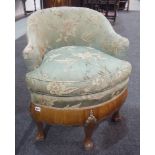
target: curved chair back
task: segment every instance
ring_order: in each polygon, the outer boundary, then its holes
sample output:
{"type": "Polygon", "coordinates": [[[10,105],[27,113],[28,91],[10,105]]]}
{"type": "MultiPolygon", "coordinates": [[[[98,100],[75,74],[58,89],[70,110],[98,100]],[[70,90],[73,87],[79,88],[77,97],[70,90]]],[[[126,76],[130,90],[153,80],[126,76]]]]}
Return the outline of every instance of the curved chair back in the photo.
{"type": "Polygon", "coordinates": [[[127,48],[129,43],[127,39],[117,34],[113,29],[110,23],[103,14],[91,9],[79,7],[56,7],[52,8],[40,10],[32,14],[28,19],[27,27],[28,45],[29,49],[32,49],[31,55],[33,55],[33,57],[37,57],[37,60],[35,64],[40,63],[45,53],[49,49],[53,49],[65,46],[89,46],[105,52],[114,56],[119,57],[120,53],[124,52],[127,48]]]}

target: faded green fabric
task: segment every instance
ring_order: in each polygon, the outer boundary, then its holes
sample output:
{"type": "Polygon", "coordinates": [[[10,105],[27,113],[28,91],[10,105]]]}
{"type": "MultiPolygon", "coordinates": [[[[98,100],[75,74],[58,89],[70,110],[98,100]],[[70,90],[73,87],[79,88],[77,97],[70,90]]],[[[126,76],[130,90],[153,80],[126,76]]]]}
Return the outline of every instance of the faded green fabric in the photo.
{"type": "Polygon", "coordinates": [[[127,82],[129,81],[125,81],[120,84],[119,84],[113,88],[108,90],[106,90],[103,92],[96,93],[94,94],[79,96],[67,97],[53,96],[46,94],[41,94],[33,92],[31,92],[31,101],[37,105],[42,105],[59,108],[78,108],[91,106],[99,104],[110,100],[113,99],[121,93],[126,89],[127,89],[127,82]]]}
{"type": "Polygon", "coordinates": [[[131,70],[131,66],[129,62],[123,60],[129,45],[129,42],[127,38],[121,36],[114,31],[109,21],[101,13],[87,8],[73,7],[56,7],[54,8],[45,9],[37,11],[28,17],[27,28],[28,45],[24,48],[23,55],[28,71],[26,78],[27,86],[31,94],[31,101],[36,104],[64,108],[76,108],[89,106],[98,104],[114,98],[117,95],[127,88],[129,77],[131,70]]]}
{"type": "Polygon", "coordinates": [[[26,78],[27,84],[30,90],[34,92],[37,92],[45,94],[49,94],[53,96],[77,96],[90,94],[104,91],[105,90],[110,89],[120,83],[128,79],[129,75],[131,71],[131,64],[126,61],[115,58],[105,53],[90,47],[78,46],[68,46],[49,51],[44,57],[42,63],[38,68],[31,72],[27,73],[26,78]]]}
{"type": "Polygon", "coordinates": [[[104,15],[96,11],[87,8],[73,7],[56,7],[52,8],[40,10],[34,13],[28,17],[27,28],[28,43],[27,47],[23,51],[24,58],[29,72],[30,71],[36,68],[41,64],[43,56],[44,56],[45,52],[48,48],[53,49],[59,48],[65,46],[87,46],[92,47],[101,51],[106,52],[109,54],[122,59],[125,54],[125,52],[128,48],[129,42],[127,38],[121,36],[114,31],[111,25],[104,15]]]}

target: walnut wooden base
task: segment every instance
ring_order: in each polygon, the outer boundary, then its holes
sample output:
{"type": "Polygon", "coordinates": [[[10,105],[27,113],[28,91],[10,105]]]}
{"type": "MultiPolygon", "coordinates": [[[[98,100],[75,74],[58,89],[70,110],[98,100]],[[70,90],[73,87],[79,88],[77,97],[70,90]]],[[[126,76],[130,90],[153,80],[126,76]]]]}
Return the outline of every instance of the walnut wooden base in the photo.
{"type": "Polygon", "coordinates": [[[85,149],[85,150],[89,150],[93,148],[94,145],[92,139],[91,139],[93,132],[97,125],[96,122],[97,121],[94,115],[92,110],[91,109],[90,115],[86,121],[84,129],[85,133],[84,145],[85,149]]]}
{"type": "Polygon", "coordinates": [[[119,114],[119,110],[126,98],[128,93],[127,89],[123,91],[119,94],[119,95],[108,101],[94,106],[85,107],[81,108],[58,108],[40,105],[33,103],[30,104],[30,112],[32,117],[35,121],[37,125],[38,129],[36,140],[43,140],[45,137],[43,126],[43,123],[50,124],[71,125],[75,125],[84,126],[85,135],[84,142],[84,146],[86,150],[89,150],[93,148],[93,142],[91,138],[93,133],[93,132],[97,126],[97,124],[100,121],[109,117],[112,115],[112,121],[116,122],[121,120],[121,118],[119,114]]]}

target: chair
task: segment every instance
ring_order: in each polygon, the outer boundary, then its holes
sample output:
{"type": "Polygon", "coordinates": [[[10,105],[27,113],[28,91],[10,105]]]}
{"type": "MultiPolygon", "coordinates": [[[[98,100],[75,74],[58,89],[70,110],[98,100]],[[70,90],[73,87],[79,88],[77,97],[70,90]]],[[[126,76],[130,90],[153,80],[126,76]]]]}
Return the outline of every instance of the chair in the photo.
{"type": "Polygon", "coordinates": [[[118,9],[121,10],[125,10],[129,11],[130,0],[119,0],[119,4],[118,9]]]}
{"type": "Polygon", "coordinates": [[[24,11],[24,15],[26,15],[33,12],[37,10],[36,7],[36,0],[34,0],[34,10],[28,11],[26,8],[26,0],[22,0],[23,7],[24,11]]]}
{"type": "Polygon", "coordinates": [[[96,10],[103,13],[109,20],[113,20],[115,22],[117,14],[118,7],[119,3],[119,0],[83,0],[83,5],[84,7],[88,7],[88,8],[96,10]]]}
{"type": "Polygon", "coordinates": [[[23,55],[28,71],[26,75],[26,83],[31,95],[30,108],[30,112],[38,128],[36,140],[43,140],[45,137],[44,128],[44,124],[77,125],[84,126],[85,137],[84,140],[84,148],[87,150],[93,148],[93,144],[92,135],[98,123],[106,118],[111,117],[113,121],[119,121],[120,119],[119,110],[127,96],[127,87],[131,70],[131,66],[129,62],[122,60],[124,57],[129,45],[129,41],[115,32],[107,19],[99,12],[87,8],[69,7],[56,7],[37,11],[28,17],[27,29],[28,44],[23,51],[23,55]]]}

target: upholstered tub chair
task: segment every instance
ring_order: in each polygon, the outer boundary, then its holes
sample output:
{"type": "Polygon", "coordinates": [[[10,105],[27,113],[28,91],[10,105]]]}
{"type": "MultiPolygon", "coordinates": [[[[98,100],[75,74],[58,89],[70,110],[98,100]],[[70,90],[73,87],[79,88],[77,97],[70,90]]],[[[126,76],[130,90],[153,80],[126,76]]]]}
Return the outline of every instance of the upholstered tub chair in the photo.
{"type": "Polygon", "coordinates": [[[110,116],[114,122],[120,120],[119,111],[127,96],[127,89],[131,67],[130,63],[124,60],[123,59],[129,46],[129,42],[127,38],[121,36],[114,31],[110,23],[101,13],[87,8],[65,7],[57,7],[37,11],[28,17],[27,28],[28,44],[23,51],[23,55],[28,71],[26,75],[26,83],[31,95],[30,112],[37,125],[38,129],[36,139],[39,140],[43,140],[45,136],[44,129],[44,124],[80,125],[84,127],[85,136],[84,141],[84,145],[85,149],[91,149],[93,146],[92,134],[99,121],[105,119],[110,116]]]}

